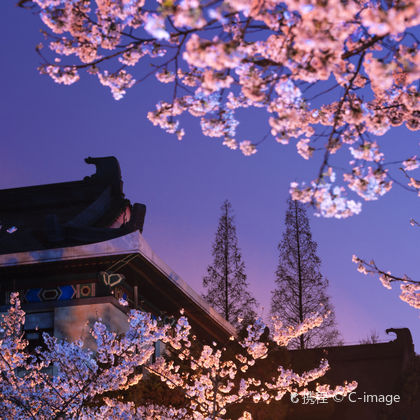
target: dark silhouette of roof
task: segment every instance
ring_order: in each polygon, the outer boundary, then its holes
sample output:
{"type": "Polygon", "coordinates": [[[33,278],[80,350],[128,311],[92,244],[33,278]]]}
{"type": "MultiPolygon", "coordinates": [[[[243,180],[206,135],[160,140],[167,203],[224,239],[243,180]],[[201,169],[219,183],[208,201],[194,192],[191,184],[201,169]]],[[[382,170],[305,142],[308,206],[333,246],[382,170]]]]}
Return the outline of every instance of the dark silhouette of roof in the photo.
{"type": "Polygon", "coordinates": [[[132,205],[123,193],[120,167],[116,157],[91,158],[85,158],[86,163],[96,165],[96,173],[81,180],[69,182],[0,190],[0,254],[66,247],[99,242],[125,235],[136,230],[142,231],[146,208],[144,204],[136,203],[132,205]]]}

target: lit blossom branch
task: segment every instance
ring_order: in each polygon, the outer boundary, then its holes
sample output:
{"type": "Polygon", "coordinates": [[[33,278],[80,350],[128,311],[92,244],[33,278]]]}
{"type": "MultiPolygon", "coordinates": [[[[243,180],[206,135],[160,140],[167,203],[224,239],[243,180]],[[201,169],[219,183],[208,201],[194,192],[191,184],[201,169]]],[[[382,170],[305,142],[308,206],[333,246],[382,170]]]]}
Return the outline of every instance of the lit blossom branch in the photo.
{"type": "MultiPolygon", "coordinates": [[[[292,183],[291,192],[294,198],[314,204],[320,216],[345,218],[361,211],[361,203],[347,197],[353,192],[365,200],[375,200],[387,192],[393,185],[378,141],[370,140],[368,135],[381,136],[394,127],[404,125],[411,130],[419,130],[420,108],[418,82],[420,71],[420,53],[419,42],[414,33],[420,23],[420,4],[417,0],[380,2],[292,0],[228,0],[224,1],[172,0],[95,1],[91,0],[35,0],[20,2],[24,6],[32,3],[47,28],[48,50],[37,47],[43,61],[40,71],[49,75],[57,83],[70,84],[79,80],[81,70],[96,76],[102,85],[109,87],[115,99],[121,99],[130,87],[154,74],[160,83],[174,84],[169,101],[162,100],[148,116],[152,123],[181,139],[185,133],[179,116],[188,113],[199,118],[203,135],[223,139],[223,144],[232,149],[239,149],[246,155],[256,154],[258,139],[238,140],[236,130],[238,124],[237,111],[246,108],[260,108],[265,110],[271,135],[280,144],[295,143],[299,154],[307,160],[321,152],[320,170],[316,179],[305,185],[292,183]],[[346,151],[351,155],[349,164],[339,179],[333,171],[335,154],[346,151]]],[[[419,165],[415,156],[405,160],[407,171],[419,165]]]]}
{"type": "MultiPolygon", "coordinates": [[[[68,343],[47,335],[43,335],[45,346],[30,354],[27,348],[29,342],[24,339],[23,332],[25,313],[20,307],[18,297],[15,292],[10,299],[11,307],[0,323],[0,392],[2,396],[0,403],[0,411],[4,418],[17,418],[21,419],[96,418],[92,414],[97,408],[99,412],[108,412],[114,410],[136,411],[129,405],[122,406],[118,401],[101,398],[105,393],[129,387],[136,384],[142,377],[141,367],[147,363],[154,352],[154,343],[167,334],[169,326],[161,326],[148,314],[133,310],[128,319],[128,331],[121,337],[111,332],[99,321],[94,324],[92,334],[97,348],[95,353],[85,347],[82,342],[68,343]]],[[[146,406],[138,410],[147,410],[146,406]]],[[[116,416],[107,418],[120,418],[116,416]]]]}
{"type": "Polygon", "coordinates": [[[400,286],[401,292],[400,299],[417,309],[420,309],[420,282],[412,279],[406,275],[399,277],[393,275],[388,271],[386,272],[378,268],[374,261],[367,262],[353,254],[352,261],[358,265],[358,271],[363,274],[379,275],[379,279],[384,287],[388,289],[392,288],[391,284],[395,282],[401,283],[400,286]]]}
{"type": "MultiPolygon", "coordinates": [[[[417,192],[417,195],[420,196],[420,180],[417,179],[409,175],[407,172],[418,168],[420,165],[419,161],[418,161],[416,156],[415,156],[403,162],[405,168],[401,168],[402,171],[407,179],[409,180],[408,187],[410,187],[417,192]]],[[[418,223],[414,221],[416,225],[418,223]]]]}
{"type": "MultiPolygon", "coordinates": [[[[247,336],[241,341],[234,343],[235,339],[232,337],[232,346],[239,349],[233,358],[228,357],[229,353],[229,348],[221,348],[215,343],[211,346],[205,345],[198,352],[194,352],[195,342],[195,337],[190,337],[189,326],[184,319],[180,318],[181,323],[178,328],[184,331],[183,340],[172,341],[170,337],[163,340],[172,354],[177,356],[168,360],[160,357],[155,363],[146,367],[149,371],[160,376],[162,381],[166,383],[170,388],[181,388],[190,402],[190,408],[199,419],[220,419],[227,414],[230,406],[247,401],[255,403],[264,402],[268,404],[274,400],[280,400],[287,393],[308,392],[307,386],[312,382],[323,376],[329,368],[328,362],[323,359],[318,367],[310,371],[298,374],[291,370],[278,365],[277,372],[273,372],[273,377],[265,380],[252,374],[252,367],[261,360],[268,357],[271,345],[264,337],[266,326],[262,321],[258,320],[247,328],[247,336]],[[178,360],[188,364],[188,369],[182,368],[178,360]]],[[[273,341],[279,346],[286,346],[290,340],[321,324],[325,317],[315,314],[296,327],[284,327],[278,319],[273,318],[273,341]]],[[[322,392],[326,398],[331,398],[338,394],[345,395],[356,388],[357,382],[350,382],[332,389],[327,385],[316,385],[317,391],[322,392]]],[[[243,418],[252,419],[250,413],[244,413],[243,418]]]]}
{"type": "MultiPolygon", "coordinates": [[[[34,419],[49,419],[72,418],[84,419],[109,418],[150,418],[195,420],[200,419],[221,419],[229,407],[249,399],[255,403],[281,399],[288,392],[307,392],[307,385],[324,375],[329,368],[327,360],[320,361],[320,366],[310,371],[299,374],[279,366],[271,379],[263,380],[250,374],[248,370],[258,361],[267,357],[270,345],[264,338],[266,327],[260,320],[249,326],[247,336],[237,344],[232,337],[232,349],[240,351],[232,358],[226,357],[229,349],[220,349],[216,344],[200,346],[190,334],[191,327],[184,316],[180,317],[174,327],[162,324],[148,314],[133,309],[129,314],[127,332],[120,336],[110,331],[100,322],[95,323],[92,332],[96,347],[95,352],[86,348],[82,342],[69,343],[44,334],[45,346],[30,354],[27,349],[28,344],[23,335],[25,313],[21,308],[17,293],[11,293],[11,307],[1,321],[0,328],[0,411],[5,418],[34,419]],[[153,405],[137,406],[132,403],[109,397],[109,392],[127,389],[142,380],[143,368],[158,376],[170,387],[182,389],[189,402],[188,406],[178,409],[153,405]],[[158,340],[163,343],[176,355],[175,359],[159,358],[151,365],[150,358],[154,351],[154,345],[158,340]],[[47,368],[53,368],[53,372],[47,372],[47,368]],[[197,356],[194,347],[199,349],[197,356]]],[[[283,347],[293,338],[320,324],[324,318],[315,314],[296,328],[284,327],[274,319],[273,341],[283,347]]],[[[356,388],[357,382],[352,382],[332,389],[327,385],[317,385],[316,389],[328,398],[338,394],[345,395],[356,388]]],[[[252,418],[250,413],[244,412],[241,419],[248,420],[252,418]]]]}

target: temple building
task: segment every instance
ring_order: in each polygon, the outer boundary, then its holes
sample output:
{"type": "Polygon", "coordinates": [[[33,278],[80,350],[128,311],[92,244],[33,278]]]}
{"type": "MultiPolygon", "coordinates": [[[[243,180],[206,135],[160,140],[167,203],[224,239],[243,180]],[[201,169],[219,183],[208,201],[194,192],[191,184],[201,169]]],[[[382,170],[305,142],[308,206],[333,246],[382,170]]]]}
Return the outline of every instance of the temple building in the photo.
{"type": "Polygon", "coordinates": [[[171,321],[183,307],[196,334],[204,338],[225,342],[236,330],[216,312],[151,249],[142,235],[146,209],[144,204],[132,203],[124,196],[119,163],[115,157],[85,158],[86,163],[96,165],[96,173],[78,181],[0,190],[0,312],[5,312],[11,291],[19,291],[23,308],[27,314],[25,326],[27,337],[33,345],[38,343],[42,332],[46,331],[58,337],[71,340],[82,339],[89,340],[90,326],[100,317],[112,330],[123,331],[126,326],[126,313],[128,309],[118,303],[120,297],[127,299],[130,308],[139,308],[171,321]]]}

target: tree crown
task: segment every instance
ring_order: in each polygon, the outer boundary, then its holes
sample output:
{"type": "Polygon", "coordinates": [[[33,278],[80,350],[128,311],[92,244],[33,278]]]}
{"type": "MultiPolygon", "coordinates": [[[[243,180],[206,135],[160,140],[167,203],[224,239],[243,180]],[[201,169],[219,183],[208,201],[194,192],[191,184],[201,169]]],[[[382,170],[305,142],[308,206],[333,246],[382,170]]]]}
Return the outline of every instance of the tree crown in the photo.
{"type": "Polygon", "coordinates": [[[207,267],[207,274],[203,279],[203,285],[207,290],[204,298],[222,314],[224,318],[236,326],[240,325],[238,319],[249,321],[256,318],[255,314],[256,300],[251,295],[248,290],[248,284],[245,272],[245,266],[238,246],[238,242],[231,203],[227,200],[221,205],[221,214],[215,238],[212,249],[213,263],[207,267]]]}
{"type": "Polygon", "coordinates": [[[320,310],[328,315],[322,326],[316,330],[311,331],[295,340],[291,341],[290,346],[297,348],[319,347],[338,344],[339,340],[339,333],[336,328],[334,310],[327,294],[328,281],[320,272],[321,261],[317,254],[317,243],[313,241],[308,218],[304,206],[300,203],[289,198],[285,221],[285,230],[281,241],[278,246],[279,252],[279,262],[276,274],[276,287],[272,294],[271,312],[280,317],[283,322],[295,326],[312,313],[320,310]]]}
{"type": "MultiPolygon", "coordinates": [[[[135,1],[130,2],[77,0],[73,1],[21,0],[18,4],[24,7],[34,6],[47,28],[48,51],[38,45],[37,50],[43,61],[39,69],[58,83],[73,84],[84,70],[98,79],[101,84],[109,88],[115,99],[121,99],[128,89],[154,74],[159,82],[172,85],[170,101],[161,100],[148,116],[152,123],[181,139],[184,133],[179,116],[186,112],[198,118],[204,135],[223,139],[223,144],[232,149],[239,149],[246,155],[254,154],[260,141],[271,135],[279,144],[295,143],[299,154],[306,159],[321,154],[317,178],[305,185],[292,182],[290,190],[295,199],[314,204],[320,215],[328,217],[347,217],[360,212],[362,203],[347,196],[354,191],[363,200],[375,200],[390,190],[394,181],[378,141],[370,136],[382,136],[393,127],[404,125],[410,130],[419,130],[420,106],[418,86],[420,50],[416,30],[420,22],[420,6],[417,0],[361,1],[255,0],[233,0],[202,2],[197,0],[135,1]],[[251,107],[263,109],[267,114],[268,127],[261,139],[237,139],[238,112],[251,107]],[[349,164],[344,168],[334,163],[340,149],[350,152],[349,164]]],[[[415,155],[398,162],[406,172],[420,166],[415,155]]],[[[405,172],[410,190],[420,191],[420,182],[405,172]]]]}

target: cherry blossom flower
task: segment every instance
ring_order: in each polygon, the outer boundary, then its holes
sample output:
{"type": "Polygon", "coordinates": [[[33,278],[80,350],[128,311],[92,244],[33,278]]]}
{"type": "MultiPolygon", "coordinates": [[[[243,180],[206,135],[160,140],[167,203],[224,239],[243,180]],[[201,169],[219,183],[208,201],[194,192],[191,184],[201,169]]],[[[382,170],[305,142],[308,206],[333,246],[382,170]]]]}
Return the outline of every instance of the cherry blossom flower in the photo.
{"type": "Polygon", "coordinates": [[[242,152],[245,156],[250,156],[256,153],[257,151],[255,145],[251,143],[252,142],[248,140],[244,140],[239,145],[242,152]]]}
{"type": "Polygon", "coordinates": [[[414,156],[404,161],[403,162],[403,166],[406,171],[410,171],[418,168],[420,165],[419,161],[417,160],[417,156],[414,156]]]}

